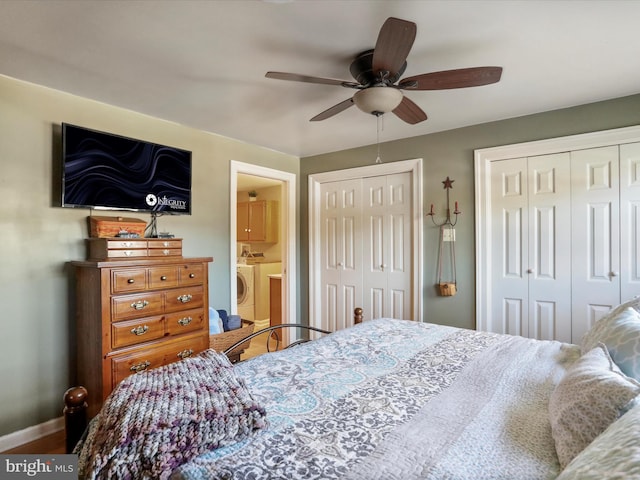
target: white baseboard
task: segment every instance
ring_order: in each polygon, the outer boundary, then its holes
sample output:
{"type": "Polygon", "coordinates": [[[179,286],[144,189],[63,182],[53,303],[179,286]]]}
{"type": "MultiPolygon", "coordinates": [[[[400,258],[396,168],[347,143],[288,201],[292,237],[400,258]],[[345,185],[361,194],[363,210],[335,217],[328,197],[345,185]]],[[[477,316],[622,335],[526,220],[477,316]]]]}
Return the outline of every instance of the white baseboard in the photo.
{"type": "Polygon", "coordinates": [[[40,424],[29,427],[0,437],[0,452],[2,452],[33,441],[64,429],[64,417],[59,417],[40,424]]]}

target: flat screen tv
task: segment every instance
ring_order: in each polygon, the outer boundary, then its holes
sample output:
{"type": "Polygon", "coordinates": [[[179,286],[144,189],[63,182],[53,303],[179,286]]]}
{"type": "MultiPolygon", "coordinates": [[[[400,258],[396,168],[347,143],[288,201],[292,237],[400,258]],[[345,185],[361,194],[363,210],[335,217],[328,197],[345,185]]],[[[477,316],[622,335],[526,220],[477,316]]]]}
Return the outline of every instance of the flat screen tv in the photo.
{"type": "Polygon", "coordinates": [[[62,206],[111,210],[126,210],[165,214],[191,214],[191,151],[143,141],[63,123],[62,132],[62,206]]]}

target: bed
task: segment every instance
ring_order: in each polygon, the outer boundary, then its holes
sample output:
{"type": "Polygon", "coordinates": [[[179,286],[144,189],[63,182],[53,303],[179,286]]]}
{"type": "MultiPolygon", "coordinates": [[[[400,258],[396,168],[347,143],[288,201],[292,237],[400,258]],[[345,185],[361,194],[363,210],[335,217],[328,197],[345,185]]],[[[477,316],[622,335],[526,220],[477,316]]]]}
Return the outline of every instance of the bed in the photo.
{"type": "Polygon", "coordinates": [[[225,356],[210,350],[199,356],[128,378],[115,389],[76,447],[82,478],[252,479],[383,479],[577,479],[640,478],[640,406],[635,406],[640,390],[640,369],[632,352],[640,352],[640,298],[617,307],[592,327],[580,346],[395,319],[374,319],[292,348],[267,354],[231,366],[225,356]]]}

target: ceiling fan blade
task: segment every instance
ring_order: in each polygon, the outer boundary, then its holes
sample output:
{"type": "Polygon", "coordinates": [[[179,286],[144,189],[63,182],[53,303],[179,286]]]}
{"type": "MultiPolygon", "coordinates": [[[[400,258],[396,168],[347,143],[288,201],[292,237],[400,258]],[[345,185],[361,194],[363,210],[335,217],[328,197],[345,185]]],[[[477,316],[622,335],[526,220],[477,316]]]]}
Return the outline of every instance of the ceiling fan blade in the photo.
{"type": "Polygon", "coordinates": [[[310,119],[310,121],[319,121],[324,120],[333,116],[345,110],[353,105],[353,100],[354,99],[350,98],[333,106],[310,119]]]}
{"type": "Polygon", "coordinates": [[[490,66],[488,67],[478,67],[452,70],[429,73],[405,78],[399,82],[398,87],[403,89],[420,90],[433,90],[450,89],[470,87],[485,85],[495,83],[500,80],[502,72],[502,67],[490,66]]]}
{"type": "Polygon", "coordinates": [[[381,71],[389,72],[390,76],[394,76],[402,68],[414,42],[417,28],[415,23],[393,17],[389,17],[384,23],[380,30],[374,50],[372,61],[372,69],[374,73],[381,71]]]}
{"type": "Polygon", "coordinates": [[[397,116],[402,120],[410,124],[416,124],[421,122],[427,120],[427,116],[425,112],[416,104],[408,98],[405,95],[400,105],[393,110],[393,113],[397,116]]]}
{"type": "Polygon", "coordinates": [[[350,88],[357,88],[361,86],[356,83],[342,80],[318,77],[304,75],[292,73],[268,71],[264,77],[275,79],[308,83],[343,86],[350,88]]]}

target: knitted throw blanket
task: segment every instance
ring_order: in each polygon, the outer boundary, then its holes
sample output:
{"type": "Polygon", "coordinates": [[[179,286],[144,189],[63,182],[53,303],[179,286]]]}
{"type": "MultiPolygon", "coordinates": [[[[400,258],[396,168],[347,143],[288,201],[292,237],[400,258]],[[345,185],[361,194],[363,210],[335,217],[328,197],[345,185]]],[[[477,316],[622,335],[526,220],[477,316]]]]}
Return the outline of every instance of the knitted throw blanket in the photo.
{"type": "Polygon", "coordinates": [[[92,423],[91,428],[79,452],[80,477],[89,479],[136,478],[167,479],[175,468],[201,453],[242,440],[257,430],[266,426],[266,411],[253,400],[242,380],[236,376],[226,356],[208,349],[198,356],[128,377],[119,384],[106,400],[99,415],[92,423]]]}

